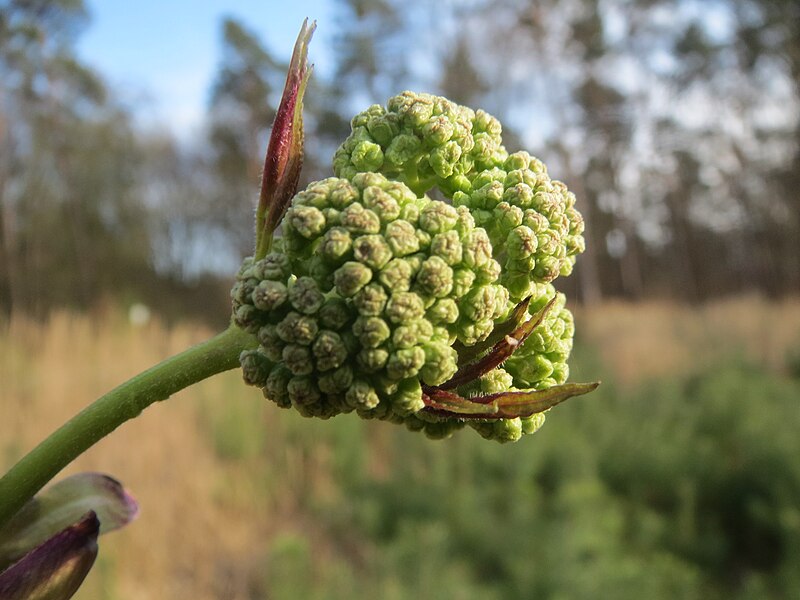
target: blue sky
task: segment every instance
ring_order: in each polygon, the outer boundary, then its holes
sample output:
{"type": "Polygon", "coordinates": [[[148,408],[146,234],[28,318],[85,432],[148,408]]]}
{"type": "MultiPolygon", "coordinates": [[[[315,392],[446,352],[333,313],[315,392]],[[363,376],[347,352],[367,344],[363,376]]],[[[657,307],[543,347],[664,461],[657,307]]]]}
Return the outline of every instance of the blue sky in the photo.
{"type": "Polygon", "coordinates": [[[325,41],[333,32],[333,11],[330,0],[288,1],[263,0],[141,0],[126,2],[115,0],[87,0],[92,22],[79,40],[78,53],[83,59],[102,73],[127,104],[136,105],[138,121],[147,127],[168,127],[181,137],[187,137],[196,132],[205,112],[208,94],[220,56],[220,22],[223,17],[232,16],[239,19],[258,35],[267,48],[279,58],[288,59],[304,17],[318,20],[318,28],[310,49],[310,59],[320,71],[325,72],[325,41]]]}

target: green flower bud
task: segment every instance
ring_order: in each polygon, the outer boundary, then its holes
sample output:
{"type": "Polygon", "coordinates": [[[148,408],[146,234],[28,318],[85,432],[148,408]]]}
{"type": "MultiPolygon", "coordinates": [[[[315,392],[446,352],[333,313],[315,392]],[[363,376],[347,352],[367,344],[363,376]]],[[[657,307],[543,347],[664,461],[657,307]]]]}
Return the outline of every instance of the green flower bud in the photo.
{"type": "Polygon", "coordinates": [[[255,261],[253,256],[249,256],[244,258],[237,273],[237,279],[245,279],[254,277],[253,272],[253,268],[255,261]]]}
{"type": "Polygon", "coordinates": [[[283,348],[285,344],[278,334],[276,325],[269,324],[260,328],[258,332],[258,338],[261,348],[268,359],[274,362],[280,361],[282,357],[283,348]]]}
{"type": "Polygon", "coordinates": [[[480,435],[486,439],[491,439],[503,443],[518,441],[523,433],[522,423],[520,418],[515,418],[511,419],[501,419],[493,421],[483,422],[471,422],[470,424],[480,435]]]}
{"type": "Polygon", "coordinates": [[[463,298],[460,304],[460,313],[467,318],[473,321],[481,321],[493,318],[496,306],[497,294],[497,290],[495,286],[487,285],[474,288],[467,294],[463,298]]]}
{"type": "Polygon", "coordinates": [[[351,161],[351,155],[348,144],[344,144],[336,150],[332,163],[334,171],[338,178],[351,179],[358,173],[351,161]]]}
{"type": "Polygon", "coordinates": [[[325,203],[335,209],[342,210],[356,201],[358,195],[358,191],[349,181],[332,177],[320,182],[325,188],[327,198],[325,203]]]}
{"type": "Polygon", "coordinates": [[[476,224],[469,208],[465,206],[457,206],[456,210],[458,217],[455,227],[455,230],[462,239],[464,237],[476,227],[476,224]]]}
{"type": "Polygon", "coordinates": [[[399,258],[395,258],[388,263],[381,271],[379,275],[379,282],[388,290],[392,293],[399,292],[405,292],[409,290],[411,285],[411,280],[414,274],[414,271],[409,261],[399,258]]]}
{"type": "Polygon", "coordinates": [[[436,117],[432,117],[428,122],[424,124],[422,128],[423,138],[428,145],[432,147],[440,146],[451,139],[455,131],[454,125],[445,117],[440,115],[436,117]]]}
{"type": "Polygon", "coordinates": [[[384,157],[381,147],[377,144],[368,141],[364,141],[356,145],[352,153],[351,158],[353,165],[360,171],[377,171],[383,165],[384,157]]]}
{"type": "Polygon", "coordinates": [[[238,327],[249,333],[256,334],[262,325],[262,313],[253,306],[248,304],[243,304],[235,308],[233,316],[234,321],[238,327]]]}
{"type": "Polygon", "coordinates": [[[506,241],[506,250],[509,256],[513,258],[522,258],[530,256],[535,252],[538,246],[538,240],[535,233],[529,228],[525,226],[519,226],[509,231],[506,241]]]}
{"type": "Polygon", "coordinates": [[[374,211],[364,208],[361,204],[356,202],[346,207],[342,212],[340,218],[341,225],[354,234],[376,234],[380,232],[381,226],[380,219],[374,211]]]}
{"type": "Polygon", "coordinates": [[[316,361],[316,369],[319,371],[326,371],[340,367],[344,363],[347,358],[348,353],[343,341],[339,334],[335,332],[322,329],[319,333],[312,346],[312,350],[316,361]]]}
{"type": "Polygon", "coordinates": [[[481,377],[479,381],[481,391],[485,394],[501,393],[510,390],[513,384],[513,377],[502,368],[496,368],[481,377]]]}
{"type": "Polygon", "coordinates": [[[496,209],[499,205],[503,203],[504,192],[504,188],[502,183],[498,181],[492,181],[475,191],[469,201],[469,205],[473,210],[478,208],[490,211],[496,209]]]}
{"type": "Polygon", "coordinates": [[[458,369],[457,363],[458,359],[458,353],[451,347],[444,343],[438,342],[423,344],[423,349],[425,357],[425,362],[420,372],[421,377],[425,384],[433,386],[439,385],[447,381],[455,374],[458,369]]]}
{"type": "Polygon", "coordinates": [[[344,365],[332,371],[327,372],[320,376],[318,382],[319,388],[323,393],[331,395],[345,392],[349,389],[353,382],[354,377],[352,368],[348,365],[344,365]]]}
{"type": "Polygon", "coordinates": [[[426,312],[426,316],[433,324],[453,324],[458,320],[459,314],[458,306],[454,300],[450,298],[444,298],[436,301],[426,312]]]}
{"type": "Polygon", "coordinates": [[[279,337],[286,342],[308,345],[313,341],[317,334],[318,330],[318,325],[316,319],[293,311],[290,312],[277,324],[276,331],[279,337]]]}
{"type": "Polygon", "coordinates": [[[532,295],[533,284],[528,273],[508,271],[501,276],[501,283],[509,292],[512,298],[516,300],[521,300],[532,295]]]}
{"type": "Polygon", "coordinates": [[[554,280],[559,275],[562,262],[553,257],[544,256],[537,261],[532,273],[539,281],[548,282],[554,280]]]}
{"type": "Polygon", "coordinates": [[[243,351],[240,356],[240,363],[242,367],[244,381],[249,385],[260,387],[264,386],[269,375],[272,365],[266,356],[259,350],[243,351]]]}
{"type": "Polygon", "coordinates": [[[449,142],[444,145],[433,149],[430,153],[429,159],[429,163],[432,170],[437,176],[443,179],[447,179],[455,173],[457,168],[457,162],[461,157],[461,149],[456,142],[449,142]]]}
{"type": "MultiPolygon", "coordinates": [[[[288,382],[287,389],[289,398],[293,406],[300,408],[307,407],[316,403],[320,400],[321,396],[318,388],[311,377],[305,376],[295,376],[288,382]]],[[[300,414],[307,414],[304,410],[300,414]]]]}
{"type": "Polygon", "coordinates": [[[352,238],[349,231],[342,227],[334,227],[325,232],[319,247],[319,252],[322,257],[333,264],[340,264],[349,259],[352,255],[352,238]]]}
{"type": "Polygon", "coordinates": [[[389,99],[387,103],[388,111],[396,112],[407,119],[415,128],[420,128],[426,125],[430,120],[434,113],[434,97],[427,94],[415,94],[412,92],[407,91],[389,99]]]}
{"type": "Polygon", "coordinates": [[[306,346],[297,344],[288,344],[283,348],[282,358],[283,364],[295,375],[307,375],[313,372],[314,368],[312,361],[310,349],[306,346]]]}
{"type": "Polygon", "coordinates": [[[314,314],[319,311],[325,300],[324,296],[320,291],[314,279],[307,277],[300,277],[289,289],[288,294],[289,300],[293,307],[298,311],[305,314],[314,314]]]}
{"type": "Polygon", "coordinates": [[[339,224],[341,219],[341,211],[331,207],[326,207],[321,210],[326,220],[326,224],[330,227],[335,226],[339,224]]]}
{"type": "Polygon", "coordinates": [[[485,111],[479,109],[475,112],[474,123],[474,129],[477,131],[484,132],[488,135],[497,138],[501,135],[502,127],[500,121],[485,111]]]}
{"type": "Polygon", "coordinates": [[[545,216],[531,209],[524,210],[522,224],[528,227],[538,235],[548,230],[550,224],[545,216]]]}
{"type": "Polygon", "coordinates": [[[344,297],[352,297],[372,279],[372,270],[368,267],[358,262],[348,261],[334,272],[334,282],[337,292],[344,297]]]}
{"type": "Polygon", "coordinates": [[[455,269],[453,273],[453,281],[452,296],[456,298],[460,298],[467,294],[473,286],[476,277],[474,271],[467,269],[455,269]]]}
{"type": "MultiPolygon", "coordinates": [[[[332,290],[334,286],[333,277],[335,266],[325,261],[319,254],[316,254],[306,261],[306,274],[314,280],[321,291],[326,293],[332,290]]],[[[302,272],[298,269],[298,273],[302,272]]]]}
{"type": "Polygon", "coordinates": [[[334,297],[326,299],[319,311],[318,316],[321,327],[335,331],[341,330],[350,322],[351,314],[346,302],[340,298],[334,297]]]}
{"type": "Polygon", "coordinates": [[[397,166],[401,166],[412,161],[414,157],[420,153],[422,145],[420,140],[416,136],[408,134],[401,134],[393,139],[389,145],[385,154],[386,161],[391,164],[397,166]]]}
{"type": "Polygon", "coordinates": [[[471,346],[487,338],[495,326],[492,320],[487,319],[483,321],[460,320],[457,326],[457,339],[467,346],[471,346]]]}
{"type": "Polygon", "coordinates": [[[307,239],[315,237],[323,231],[326,223],[325,218],[320,210],[311,206],[295,205],[290,208],[287,212],[284,221],[284,225],[286,233],[295,232],[307,239]]]}
{"type": "Polygon", "coordinates": [[[425,253],[420,252],[406,257],[405,258],[412,270],[412,274],[416,275],[421,267],[422,264],[427,257],[425,253]]]}
{"type": "Polygon", "coordinates": [[[473,216],[477,226],[486,229],[491,229],[494,225],[494,216],[491,210],[478,209],[474,209],[473,212],[473,216]]]}
{"type": "MultiPolygon", "coordinates": [[[[392,395],[398,390],[398,382],[390,379],[383,373],[379,373],[372,376],[371,382],[378,395],[381,399],[390,397],[392,395]]],[[[380,410],[372,413],[371,417],[378,418],[388,418],[389,412],[389,402],[383,402],[379,408],[380,410]],[[378,413],[384,413],[379,415],[378,413]]]]}
{"type": "Polygon", "coordinates": [[[252,278],[245,280],[237,280],[232,289],[230,295],[233,301],[238,304],[249,304],[252,300],[252,294],[258,284],[258,280],[252,278]]]}
{"type": "MultiPolygon", "coordinates": [[[[418,222],[420,212],[421,208],[418,201],[414,201],[416,202],[406,204],[402,206],[401,211],[400,218],[414,224],[418,222]]],[[[424,203],[424,199],[420,201],[424,203]]]]}
{"type": "Polygon", "coordinates": [[[423,316],[425,308],[421,298],[416,294],[409,292],[396,292],[391,295],[387,303],[385,313],[390,321],[397,324],[414,320],[423,316]]]}
{"type": "Polygon", "coordinates": [[[442,258],[436,256],[432,256],[424,261],[417,275],[416,284],[420,291],[425,295],[438,298],[442,298],[448,295],[453,289],[453,271],[442,258]]]}
{"type": "MultiPolygon", "coordinates": [[[[427,198],[419,198],[409,187],[398,181],[385,180],[380,185],[381,189],[390,195],[400,206],[400,213],[396,216],[391,218],[395,219],[399,218],[409,220],[403,213],[410,208],[418,208],[419,203],[424,205],[428,200],[427,198]]],[[[410,220],[416,223],[416,218],[410,220]]]]}
{"type": "Polygon", "coordinates": [[[505,231],[509,231],[521,225],[523,221],[523,211],[520,207],[511,205],[506,202],[500,202],[493,210],[493,217],[499,237],[505,231]]]}
{"type": "Polygon", "coordinates": [[[409,415],[404,419],[403,423],[409,431],[414,432],[418,432],[423,431],[427,421],[424,421],[417,416],[417,414],[422,414],[421,412],[419,413],[409,415]]]}
{"type": "Polygon", "coordinates": [[[372,316],[376,316],[382,314],[388,300],[388,296],[381,285],[374,283],[370,283],[360,290],[353,298],[353,304],[361,315],[372,316]]]}
{"type": "Polygon", "coordinates": [[[293,200],[293,204],[312,207],[322,210],[329,206],[328,195],[329,180],[325,180],[310,183],[307,188],[297,193],[293,200]]]}
{"type": "Polygon", "coordinates": [[[385,116],[386,112],[382,106],[378,104],[373,104],[366,110],[354,116],[351,120],[351,125],[353,129],[366,127],[369,122],[376,118],[379,118],[385,116]]]}
{"type": "Polygon", "coordinates": [[[387,323],[382,319],[378,317],[362,317],[357,318],[353,326],[353,333],[358,339],[361,345],[365,348],[376,348],[382,345],[391,335],[391,331],[387,323]]]}
{"type": "Polygon", "coordinates": [[[379,399],[373,387],[363,380],[355,380],[345,394],[345,400],[350,406],[356,409],[371,409],[376,407],[379,403],[379,399]]]}
{"type": "Polygon", "coordinates": [[[418,229],[415,233],[420,250],[424,251],[428,249],[432,240],[432,236],[428,232],[418,229]]]}
{"type": "Polygon", "coordinates": [[[433,335],[433,327],[430,322],[424,319],[417,320],[408,322],[396,327],[392,335],[392,343],[395,348],[410,348],[414,346],[430,340],[433,335]]]}
{"type": "Polygon", "coordinates": [[[535,433],[544,423],[547,415],[543,412],[541,413],[537,413],[529,417],[521,418],[521,425],[523,434],[529,435],[535,433]]]}
{"type": "Polygon", "coordinates": [[[257,279],[262,280],[286,281],[291,273],[291,265],[289,259],[285,254],[272,252],[259,261],[254,266],[254,272],[257,279]]]}
{"type": "Polygon", "coordinates": [[[450,266],[458,265],[462,260],[462,245],[457,231],[448,231],[434,235],[430,247],[431,253],[441,258],[450,266]]]}
{"type": "Polygon", "coordinates": [[[389,352],[384,348],[366,348],[357,354],[357,361],[360,367],[365,371],[369,373],[375,373],[381,370],[386,365],[389,358],[389,352]]]}
{"type": "Polygon", "coordinates": [[[366,126],[369,133],[379,144],[384,145],[388,144],[399,132],[399,124],[395,114],[386,114],[382,107],[375,105],[381,110],[381,114],[374,116],[367,121],[366,126]]]}
{"type": "Polygon", "coordinates": [[[422,399],[422,392],[420,383],[417,378],[412,377],[403,380],[398,383],[396,391],[391,396],[391,405],[393,412],[399,416],[407,416],[416,413],[424,408],[424,403],[422,399]]]}
{"type": "Polygon", "coordinates": [[[392,257],[392,251],[386,240],[381,235],[365,235],[357,238],[354,243],[354,256],[356,260],[363,263],[376,270],[381,269],[392,257]]]}
{"type": "Polygon", "coordinates": [[[262,311],[268,312],[276,309],[285,303],[289,296],[288,290],[284,284],[276,281],[265,280],[257,285],[252,294],[253,305],[258,309],[262,311]]]}
{"type": "Polygon", "coordinates": [[[440,422],[428,422],[424,423],[423,430],[424,434],[430,439],[435,440],[446,439],[452,436],[455,431],[464,427],[464,423],[452,421],[442,421],[440,422]]]}
{"type": "Polygon", "coordinates": [[[458,220],[458,214],[455,208],[443,202],[433,201],[423,208],[420,214],[419,221],[420,226],[425,231],[432,235],[452,230],[458,220]]]}
{"type": "MultiPolygon", "coordinates": [[[[563,384],[568,379],[569,375],[569,365],[565,362],[558,362],[553,365],[553,371],[551,377],[554,381],[556,385],[563,384]]],[[[560,353],[561,357],[566,353],[560,353]]]]}
{"type": "Polygon", "coordinates": [[[271,370],[263,389],[265,397],[274,402],[279,406],[283,408],[287,408],[292,405],[288,392],[288,383],[292,378],[292,374],[284,365],[276,365],[271,370]]]}
{"type": "Polygon", "coordinates": [[[468,234],[463,241],[463,259],[464,265],[470,268],[480,267],[488,263],[492,258],[492,245],[484,229],[478,228],[468,234]]]}
{"type": "Polygon", "coordinates": [[[476,283],[481,284],[488,284],[493,283],[499,279],[502,273],[502,268],[496,260],[491,259],[483,265],[475,268],[476,283]]]}
{"type": "Polygon", "coordinates": [[[403,220],[397,220],[387,225],[385,236],[388,243],[394,256],[401,257],[417,252],[419,249],[419,241],[417,237],[417,230],[410,222],[403,220]]]}
{"type": "Polygon", "coordinates": [[[391,379],[398,380],[416,376],[425,363],[425,353],[423,349],[417,346],[412,348],[400,349],[391,354],[386,364],[387,374],[391,379]]]}
{"type": "Polygon", "coordinates": [[[391,194],[377,185],[371,185],[364,188],[362,195],[362,201],[364,206],[377,214],[382,222],[388,222],[393,221],[400,216],[401,210],[399,203],[391,194]]]}
{"type": "MultiPolygon", "coordinates": [[[[507,188],[503,194],[503,201],[507,202],[512,205],[525,209],[525,208],[534,207],[534,193],[532,188],[528,185],[524,183],[517,183],[517,184],[507,188]]],[[[518,171],[514,174],[520,174],[520,178],[524,176],[518,171]]]]}

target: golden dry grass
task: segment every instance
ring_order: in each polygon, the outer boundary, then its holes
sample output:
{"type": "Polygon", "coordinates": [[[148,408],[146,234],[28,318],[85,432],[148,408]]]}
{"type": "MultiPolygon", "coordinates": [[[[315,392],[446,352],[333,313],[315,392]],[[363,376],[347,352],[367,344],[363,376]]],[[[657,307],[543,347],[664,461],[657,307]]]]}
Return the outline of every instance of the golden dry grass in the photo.
{"type": "MultiPolygon", "coordinates": [[[[325,537],[306,521],[298,506],[306,497],[336,499],[339,492],[328,467],[335,459],[330,443],[301,447],[293,442],[298,420],[264,403],[257,392],[242,385],[236,372],[221,375],[146,411],[139,420],[127,424],[71,465],[65,474],[89,470],[105,472],[121,479],[143,505],[139,522],[101,540],[101,559],[77,598],[89,599],[250,598],[253,574],[263,567],[266,548],[280,531],[302,531],[317,554],[338,551],[325,546],[325,537]],[[256,438],[253,448],[235,460],[225,459],[209,437],[209,406],[217,416],[249,406],[240,421],[248,427],[241,435],[256,438]]],[[[115,315],[99,319],[58,312],[45,324],[15,318],[0,331],[0,469],[6,466],[92,399],[159,360],[209,336],[211,332],[188,325],[168,329],[157,323],[136,329],[115,315]]],[[[752,296],[696,307],[679,307],[666,303],[629,304],[610,303],[598,308],[577,310],[578,329],[585,345],[595,348],[604,366],[603,378],[625,387],[646,377],[666,375],[734,355],[780,370],[788,348],[800,346],[800,300],[773,303],[752,296]]],[[[373,460],[370,466],[376,477],[382,477],[379,458],[384,429],[368,429],[373,460]]],[[[302,421],[303,428],[325,427],[325,423],[302,421]]]]}
{"type": "Polygon", "coordinates": [[[778,372],[784,369],[787,351],[800,347],[800,299],[769,301],[757,295],[731,298],[699,306],[676,305],[672,303],[654,301],[641,303],[609,302],[593,309],[577,309],[576,314],[578,336],[598,353],[606,370],[618,385],[626,387],[648,378],[666,376],[716,364],[723,360],[738,359],[778,372]]]}
{"type": "MultiPolygon", "coordinates": [[[[239,394],[252,392],[239,384],[237,373],[228,373],[145,411],[142,417],[125,425],[70,466],[65,474],[82,471],[101,471],[120,477],[135,494],[143,508],[138,524],[101,540],[102,555],[105,565],[131,565],[117,570],[103,583],[112,585],[108,597],[147,599],[220,597],[216,588],[220,583],[219,556],[233,562],[250,560],[248,549],[260,545],[262,520],[255,505],[237,506],[242,494],[255,499],[255,495],[234,485],[224,495],[219,487],[230,475],[198,427],[196,400],[208,397],[226,398],[234,386],[239,394]]],[[[98,326],[87,317],[56,313],[44,327],[24,320],[13,320],[0,343],[2,393],[0,438],[6,459],[32,445],[95,397],[148,366],[206,337],[208,332],[190,326],[168,330],[156,324],[135,330],[120,319],[108,319],[98,326]]],[[[99,588],[85,592],[84,598],[99,598],[99,588]]],[[[224,585],[243,587],[233,580],[224,585]]]]}

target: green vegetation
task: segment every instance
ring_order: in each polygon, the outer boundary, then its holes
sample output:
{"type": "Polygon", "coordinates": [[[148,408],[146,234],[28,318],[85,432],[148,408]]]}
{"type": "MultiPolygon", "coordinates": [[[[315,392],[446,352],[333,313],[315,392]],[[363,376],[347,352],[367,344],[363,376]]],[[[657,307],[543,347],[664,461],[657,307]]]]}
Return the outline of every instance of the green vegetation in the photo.
{"type": "MultiPolygon", "coordinates": [[[[323,424],[269,409],[269,420],[279,417],[286,441],[307,456],[331,454],[327,467],[333,488],[323,493],[310,481],[298,506],[312,529],[290,528],[272,539],[252,573],[253,597],[288,598],[330,598],[374,597],[387,598],[788,598],[800,585],[796,567],[800,552],[800,442],[795,430],[800,414],[800,382],[731,360],[697,372],[646,382],[623,394],[603,385],[589,401],[566,404],[532,442],[510,446],[488,445],[469,435],[433,443],[403,431],[344,416],[323,424]],[[286,573],[303,573],[301,589],[286,573]]],[[[286,466],[272,457],[255,461],[267,479],[275,481],[286,466]]],[[[578,347],[576,373],[587,377],[595,361],[587,347],[578,347]]],[[[225,423],[230,436],[253,429],[246,423],[237,429],[228,410],[218,411],[211,423],[225,423]]]]}
{"type": "MultiPolygon", "coordinates": [[[[689,308],[659,303],[578,309],[579,334],[571,360],[573,377],[605,381],[591,397],[560,406],[537,435],[513,445],[487,444],[472,434],[434,442],[385,423],[363,421],[352,414],[321,421],[278,409],[230,371],[147,411],[76,462],[73,471],[98,470],[122,474],[142,506],[140,521],[102,542],[99,562],[77,597],[83,600],[124,600],[143,597],[249,600],[293,598],[681,598],[787,598],[797,589],[800,486],[796,429],[800,383],[791,361],[800,340],[799,301],[771,302],[750,298],[689,308]]],[[[48,430],[113,383],[208,334],[192,328],[133,327],[113,319],[96,320],[60,312],[46,324],[16,320],[0,340],[0,376],[8,405],[18,408],[0,422],[0,454],[8,466],[48,430]]]]}

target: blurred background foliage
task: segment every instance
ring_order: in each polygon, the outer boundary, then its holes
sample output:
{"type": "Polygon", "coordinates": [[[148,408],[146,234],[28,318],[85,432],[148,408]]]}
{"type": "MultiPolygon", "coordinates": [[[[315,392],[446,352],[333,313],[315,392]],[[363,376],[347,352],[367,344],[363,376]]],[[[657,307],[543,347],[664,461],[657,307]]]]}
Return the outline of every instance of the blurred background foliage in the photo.
{"type": "MultiPolygon", "coordinates": [[[[74,468],[110,470],[132,488],[145,506],[142,521],[106,542],[82,598],[651,598],[791,598],[800,587],[800,445],[796,431],[800,412],[800,6],[795,0],[468,0],[334,0],[337,15],[331,52],[334,66],[328,78],[315,73],[306,101],[307,181],[329,175],[331,154],[348,130],[349,115],[408,87],[438,93],[498,115],[510,150],[529,149],[575,192],[587,223],[587,251],[570,278],[557,283],[575,305],[578,325],[573,380],[605,380],[599,392],[556,409],[536,437],[512,446],[495,446],[466,433],[436,444],[396,428],[345,418],[313,423],[274,408],[230,373],[156,408],[93,451],[74,468]]],[[[228,291],[237,262],[251,251],[252,214],[266,140],[287,67],[245,23],[230,19],[221,22],[221,60],[209,97],[205,136],[180,142],[168,131],[143,131],[110,85],[76,57],[75,42],[91,22],[83,0],[0,0],[0,468],[88,400],[229,319],[228,291]],[[138,329],[118,316],[132,304],[148,305],[157,319],[138,329]]]]}
{"type": "MultiPolygon", "coordinates": [[[[420,2],[414,0],[335,0],[332,52],[330,76],[314,76],[306,107],[308,154],[305,180],[328,176],[331,153],[347,131],[350,115],[407,87],[423,89],[490,111],[504,121],[509,150],[526,148],[538,155],[575,191],[587,222],[587,249],[574,276],[561,285],[572,297],[589,304],[611,297],[635,299],[662,297],[698,301],[755,289],[773,297],[800,290],[800,5],[792,0],[626,0],[420,2]]],[[[74,42],[91,21],[81,0],[5,0],[0,10],[0,308],[7,315],[17,309],[41,315],[54,307],[88,308],[99,300],[142,301],[171,316],[190,313],[218,323],[224,317],[229,274],[251,245],[251,216],[267,134],[282,87],[286,67],[245,24],[229,18],[221,23],[221,59],[209,96],[206,135],[180,144],[168,132],[137,131],[132,115],[101,77],[77,59],[74,42]],[[185,299],[199,296],[210,300],[190,307],[185,299]]]]}
{"type": "MultiPolygon", "coordinates": [[[[796,299],[777,302],[750,297],[692,307],[655,302],[612,304],[578,310],[579,331],[572,366],[576,380],[603,378],[604,384],[593,394],[552,409],[543,428],[528,440],[509,445],[489,443],[467,430],[438,443],[391,425],[344,416],[327,421],[305,419],[265,401],[257,390],[242,385],[239,372],[225,373],[146,411],[79,459],[67,472],[97,470],[118,475],[139,499],[143,512],[135,524],[102,540],[98,564],[77,597],[82,600],[187,598],[245,600],[314,598],[449,599],[776,599],[793,598],[800,587],[800,437],[800,383],[796,359],[800,338],[800,304],[796,299]]],[[[86,403],[121,380],[210,333],[196,325],[165,326],[156,320],[138,328],[117,313],[90,317],[58,310],[45,322],[14,318],[0,344],[3,417],[0,421],[0,467],[6,465],[86,403]]]]}

